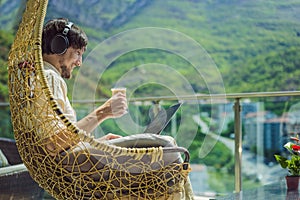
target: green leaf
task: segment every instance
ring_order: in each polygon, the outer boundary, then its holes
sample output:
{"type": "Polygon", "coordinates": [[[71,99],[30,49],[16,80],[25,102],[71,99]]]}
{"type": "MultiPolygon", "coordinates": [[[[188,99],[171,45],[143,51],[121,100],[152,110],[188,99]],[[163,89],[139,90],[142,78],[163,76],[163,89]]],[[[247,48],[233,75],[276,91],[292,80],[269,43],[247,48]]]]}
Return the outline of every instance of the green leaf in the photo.
{"type": "Polygon", "coordinates": [[[287,168],[288,166],[287,158],[284,157],[279,155],[275,155],[275,158],[279,164],[280,164],[282,168],[287,168]]]}

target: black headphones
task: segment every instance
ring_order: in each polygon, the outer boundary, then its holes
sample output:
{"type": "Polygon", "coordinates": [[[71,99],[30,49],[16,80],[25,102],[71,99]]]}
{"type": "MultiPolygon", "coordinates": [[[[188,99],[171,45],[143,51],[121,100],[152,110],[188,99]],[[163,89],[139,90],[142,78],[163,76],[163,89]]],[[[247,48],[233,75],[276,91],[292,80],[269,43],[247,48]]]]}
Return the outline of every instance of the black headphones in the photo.
{"type": "Polygon", "coordinates": [[[69,41],[67,35],[70,29],[72,28],[73,24],[72,22],[68,22],[67,26],[66,24],[63,31],[61,32],[63,33],[57,33],[53,38],[51,41],[51,52],[55,54],[60,54],[60,55],[65,53],[69,46],[69,41]]]}

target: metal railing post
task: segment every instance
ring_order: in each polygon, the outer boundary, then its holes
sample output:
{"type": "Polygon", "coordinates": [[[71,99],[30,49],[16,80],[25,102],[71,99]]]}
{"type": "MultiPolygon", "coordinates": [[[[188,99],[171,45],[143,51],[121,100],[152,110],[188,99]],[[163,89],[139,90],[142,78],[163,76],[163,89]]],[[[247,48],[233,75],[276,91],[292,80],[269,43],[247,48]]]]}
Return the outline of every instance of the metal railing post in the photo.
{"type": "Polygon", "coordinates": [[[242,188],[242,142],[241,115],[241,110],[240,99],[238,98],[235,99],[234,108],[234,115],[235,123],[234,127],[235,135],[235,192],[241,192],[242,188]]]}

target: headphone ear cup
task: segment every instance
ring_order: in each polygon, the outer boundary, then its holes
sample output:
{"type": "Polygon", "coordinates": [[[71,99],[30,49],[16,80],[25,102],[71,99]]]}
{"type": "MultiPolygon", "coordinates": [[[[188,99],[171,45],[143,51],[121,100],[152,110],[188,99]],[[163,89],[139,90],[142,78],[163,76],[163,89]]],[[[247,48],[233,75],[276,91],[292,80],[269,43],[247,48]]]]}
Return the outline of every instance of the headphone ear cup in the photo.
{"type": "Polygon", "coordinates": [[[62,54],[66,52],[66,51],[69,46],[69,41],[67,37],[61,34],[58,34],[52,39],[51,44],[51,49],[52,53],[58,54],[62,54]]]}

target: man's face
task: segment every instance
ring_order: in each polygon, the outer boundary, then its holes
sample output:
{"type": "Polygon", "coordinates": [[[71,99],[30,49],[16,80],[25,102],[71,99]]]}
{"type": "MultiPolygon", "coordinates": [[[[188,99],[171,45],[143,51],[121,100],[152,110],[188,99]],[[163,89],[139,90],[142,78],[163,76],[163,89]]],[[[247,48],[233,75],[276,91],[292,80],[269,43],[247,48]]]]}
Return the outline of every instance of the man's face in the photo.
{"type": "Polygon", "coordinates": [[[73,69],[77,66],[81,66],[82,62],[82,56],[85,50],[85,48],[79,49],[74,49],[73,47],[69,47],[65,53],[64,53],[59,61],[60,66],[61,70],[61,76],[64,78],[69,79],[72,77],[72,73],[73,69]]]}

